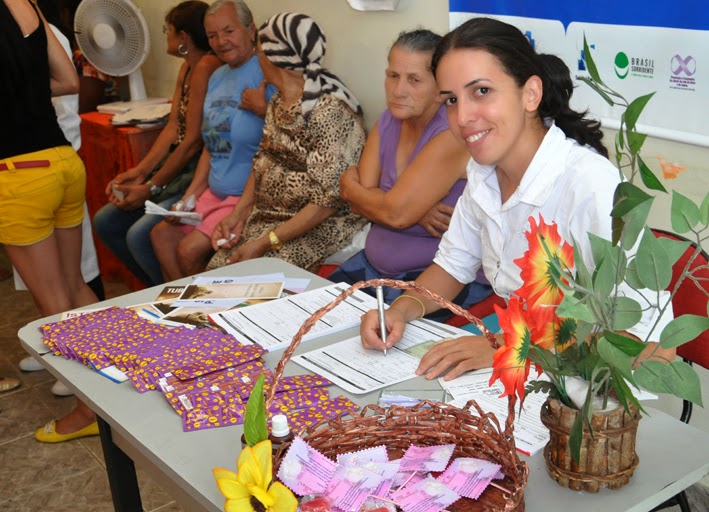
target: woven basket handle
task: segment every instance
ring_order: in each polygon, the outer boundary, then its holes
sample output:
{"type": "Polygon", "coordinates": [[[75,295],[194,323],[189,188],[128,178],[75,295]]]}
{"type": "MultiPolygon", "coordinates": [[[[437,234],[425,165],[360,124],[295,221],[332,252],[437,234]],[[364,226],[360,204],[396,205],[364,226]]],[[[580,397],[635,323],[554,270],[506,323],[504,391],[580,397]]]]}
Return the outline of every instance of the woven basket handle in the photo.
{"type": "Polygon", "coordinates": [[[366,281],[359,281],[344,291],[330,303],[313,313],[302,325],[293,338],[289,346],[285,349],[279,362],[274,372],[272,383],[266,394],[266,408],[270,408],[278,382],[283,374],[285,367],[300,344],[303,337],[321,318],[351,295],[361,288],[383,286],[406,290],[414,290],[437,304],[466,319],[477,327],[489,341],[491,346],[495,349],[499,347],[494,334],[490,332],[481,320],[471,315],[468,311],[432,292],[415,282],[409,282],[387,279],[374,279],[366,281]]]}

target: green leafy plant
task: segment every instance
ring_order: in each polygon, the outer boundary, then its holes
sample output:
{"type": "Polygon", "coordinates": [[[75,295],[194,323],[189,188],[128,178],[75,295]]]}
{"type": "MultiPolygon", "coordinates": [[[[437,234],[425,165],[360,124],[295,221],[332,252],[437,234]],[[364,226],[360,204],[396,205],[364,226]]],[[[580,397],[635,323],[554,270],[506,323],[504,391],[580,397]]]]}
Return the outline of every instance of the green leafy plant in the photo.
{"type": "Polygon", "coordinates": [[[263,441],[268,440],[268,433],[265,404],[264,391],[264,376],[260,375],[255,384],[250,395],[245,408],[244,433],[247,445],[252,447],[263,441]]]}
{"type": "Polygon", "coordinates": [[[583,261],[582,254],[559,236],[555,226],[530,218],[529,249],[517,263],[522,269],[523,286],[512,296],[506,310],[497,310],[506,343],[495,354],[492,379],[501,379],[508,395],[517,394],[523,400],[525,392],[545,391],[568,406],[581,411],[572,429],[569,443],[573,457],[578,463],[584,428],[590,431],[595,402],[605,408],[611,393],[627,411],[631,403],[643,411],[630,386],[656,393],[668,393],[702,406],[700,379],[691,366],[680,360],[663,360],[659,349],[672,349],[692,340],[709,328],[709,317],[687,314],[674,318],[659,332],[659,343],[647,351],[647,343],[660,327],[660,316],[671,304],[671,300],[685,279],[700,281],[695,273],[708,269],[705,265],[690,270],[705,239],[709,222],[709,193],[699,205],[676,191],[672,191],[671,222],[672,230],[695,242],[697,247],[670,293],[670,300],[662,302],[660,295],[670,286],[673,266],[690,246],[688,242],[655,237],[646,223],[654,200],[652,193],[667,194],[667,190],[639,154],[647,137],[637,130],[637,122],[654,93],[641,96],[630,102],[601,79],[585,38],[584,49],[589,77],[580,78],[609,104],[624,107],[619,130],[615,138],[615,158],[622,180],[616,189],[612,211],[612,241],[589,234],[594,267],[583,261]],[[659,314],[646,340],[636,340],[625,332],[640,321],[643,311],[659,303],[659,314]],[[532,363],[550,379],[533,381],[525,389],[524,384],[532,363]],[[569,386],[585,382],[585,394],[582,403],[570,397],[569,386]],[[619,293],[619,287],[642,292],[637,300],[619,293]],[[649,192],[638,186],[640,181],[649,192]]]}
{"type": "MultiPolygon", "coordinates": [[[[617,187],[612,211],[613,233],[611,242],[595,237],[590,237],[596,266],[591,275],[579,257],[575,281],[571,280],[562,307],[577,308],[592,319],[591,326],[604,329],[599,344],[600,356],[609,369],[619,373],[630,383],[658,393],[669,393],[702,405],[699,378],[691,367],[683,361],[663,362],[649,359],[653,354],[640,355],[645,345],[616,332],[632,327],[639,321],[642,310],[651,304],[641,304],[632,299],[604,292],[613,290],[623,282],[634,290],[645,289],[658,294],[670,286],[673,266],[689,247],[688,242],[655,237],[646,224],[655,197],[636,185],[639,178],[647,189],[661,193],[668,192],[640,155],[647,136],[637,131],[637,121],[654,93],[641,96],[630,102],[602,81],[585,38],[584,49],[590,78],[580,78],[610,104],[625,107],[615,142],[616,164],[626,180],[617,187]],[[634,255],[628,257],[626,252],[635,247],[634,255]],[[632,375],[629,368],[637,368],[632,375]]],[[[699,279],[693,275],[707,267],[699,267],[690,272],[690,267],[700,252],[701,243],[706,240],[709,221],[709,193],[699,205],[677,191],[672,191],[671,229],[696,243],[696,249],[671,292],[672,298],[685,279],[699,279]]],[[[709,317],[686,314],[673,319],[661,332],[658,347],[672,349],[690,341],[709,328],[709,317]]],[[[621,379],[613,379],[613,389],[622,403],[635,400],[621,379]]],[[[671,303],[671,299],[661,309],[661,314],[671,303]]],[[[655,332],[656,322],[648,336],[655,332]]],[[[654,298],[659,303],[659,294],[654,298]]]]}

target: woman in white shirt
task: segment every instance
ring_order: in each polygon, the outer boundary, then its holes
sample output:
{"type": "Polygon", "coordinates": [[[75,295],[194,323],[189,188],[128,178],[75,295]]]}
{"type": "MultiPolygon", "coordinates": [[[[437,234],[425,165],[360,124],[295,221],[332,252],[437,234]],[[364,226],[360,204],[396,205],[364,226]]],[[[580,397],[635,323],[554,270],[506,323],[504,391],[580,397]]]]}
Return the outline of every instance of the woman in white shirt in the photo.
{"type": "MultiPolygon", "coordinates": [[[[473,18],[444,37],[433,56],[433,68],[442,97],[446,103],[450,130],[468,150],[472,158],[468,166],[469,184],[459,201],[432,265],[417,279],[418,283],[446,298],[455,297],[465,284],[472,281],[481,265],[496,294],[507,298],[521,286],[520,269],[514,262],[527,248],[526,232],[530,216],[558,224],[559,233],[565,241],[575,241],[586,262],[593,262],[587,232],[610,240],[613,192],[620,181],[619,172],[607,158],[599,123],[568,107],[573,88],[568,68],[557,56],[536,53],[528,40],[516,27],[488,18],[473,18]]],[[[494,351],[483,336],[470,336],[437,344],[423,357],[417,373],[432,379],[449,370],[445,379],[452,379],[466,371],[491,366],[494,351]]],[[[439,309],[436,304],[415,293],[407,292],[387,310],[387,349],[401,340],[406,322],[439,309]]],[[[369,312],[362,319],[361,334],[364,347],[381,350],[385,346],[379,336],[376,312],[369,312]]]]}

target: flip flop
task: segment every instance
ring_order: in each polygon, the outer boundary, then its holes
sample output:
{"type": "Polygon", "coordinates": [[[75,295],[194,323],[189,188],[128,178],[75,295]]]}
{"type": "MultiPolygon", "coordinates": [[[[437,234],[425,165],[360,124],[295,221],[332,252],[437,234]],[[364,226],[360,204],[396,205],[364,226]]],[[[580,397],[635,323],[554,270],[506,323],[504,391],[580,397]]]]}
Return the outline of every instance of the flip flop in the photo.
{"type": "Polygon", "coordinates": [[[10,377],[0,377],[0,393],[8,391],[15,389],[20,386],[21,383],[19,379],[10,377]]]}

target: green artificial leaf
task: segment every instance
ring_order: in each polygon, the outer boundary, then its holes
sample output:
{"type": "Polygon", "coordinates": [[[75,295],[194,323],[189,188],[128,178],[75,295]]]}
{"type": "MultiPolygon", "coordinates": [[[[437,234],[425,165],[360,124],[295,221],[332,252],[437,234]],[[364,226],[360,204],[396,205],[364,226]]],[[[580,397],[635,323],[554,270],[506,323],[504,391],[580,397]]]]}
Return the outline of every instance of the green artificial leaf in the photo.
{"type": "Polygon", "coordinates": [[[597,342],[598,351],[602,359],[612,368],[617,369],[626,380],[633,381],[632,370],[632,357],[609,342],[604,335],[599,338],[597,342]]]}
{"type": "Polygon", "coordinates": [[[645,229],[635,257],[637,273],[646,288],[655,291],[666,290],[670,283],[672,278],[672,267],[668,255],[662,250],[657,238],[654,235],[650,229],[645,229]]]}
{"type": "Polygon", "coordinates": [[[629,130],[634,130],[637,120],[641,114],[649,100],[653,97],[655,93],[653,93],[638,97],[629,104],[624,113],[625,117],[625,121],[629,130]]]}
{"type": "Polygon", "coordinates": [[[605,85],[601,79],[596,65],[593,59],[591,51],[584,34],[584,41],[583,45],[584,51],[584,56],[586,64],[586,67],[592,79],[600,84],[605,85]]]}
{"type": "Polygon", "coordinates": [[[674,361],[668,364],[657,361],[644,361],[635,372],[635,379],[638,385],[654,393],[668,393],[702,406],[701,385],[698,376],[692,367],[683,361],[674,361]]]}
{"type": "Polygon", "coordinates": [[[660,337],[660,347],[667,349],[674,348],[692,340],[697,337],[709,328],[709,318],[703,316],[690,314],[684,314],[670,321],[663,330],[660,337]]]}
{"type": "Polygon", "coordinates": [[[628,148],[632,156],[633,155],[637,155],[642,147],[647,137],[647,135],[629,129],[626,134],[628,142],[628,148]]]}
{"type": "Polygon", "coordinates": [[[558,393],[555,386],[551,382],[543,380],[532,380],[526,384],[525,389],[525,398],[528,394],[535,393],[542,393],[549,394],[558,393]]]}
{"type": "Polygon", "coordinates": [[[706,227],[709,225],[709,193],[706,194],[700,206],[700,221],[703,226],[706,227]]]}
{"type": "Polygon", "coordinates": [[[629,406],[629,402],[633,403],[638,409],[644,413],[645,411],[641,404],[634,395],[627,382],[617,370],[611,368],[611,383],[617,397],[621,404],[628,413],[630,413],[629,406]]]}
{"type": "Polygon", "coordinates": [[[573,241],[574,263],[576,274],[575,281],[581,286],[586,288],[590,288],[591,284],[591,277],[587,266],[583,259],[582,253],[580,251],[579,246],[574,239],[573,241]]]}
{"type": "Polygon", "coordinates": [[[598,353],[597,349],[594,348],[593,350],[586,353],[586,355],[581,356],[581,358],[578,362],[577,367],[579,375],[585,380],[589,380],[599,366],[605,363],[598,353]]]}
{"type": "Polygon", "coordinates": [[[691,244],[691,242],[684,240],[677,240],[661,236],[656,238],[656,243],[660,251],[666,254],[668,258],[669,265],[673,267],[691,244]]]}
{"type": "MultiPolygon", "coordinates": [[[[611,242],[593,233],[589,232],[588,237],[590,244],[593,259],[596,265],[600,263],[603,259],[605,255],[609,252],[612,246],[611,242]]],[[[576,262],[576,259],[573,260],[576,262]]],[[[574,256],[576,257],[576,253],[574,256]]]]}
{"type": "Polygon", "coordinates": [[[651,207],[654,198],[635,185],[629,182],[622,182],[616,189],[614,196],[614,206],[611,213],[613,220],[613,246],[620,242],[622,248],[628,250],[634,246],[638,236],[645,226],[651,207]],[[622,223],[617,219],[622,217],[622,223]]]}
{"type": "Polygon", "coordinates": [[[604,336],[608,343],[609,343],[629,356],[634,357],[640,354],[645,348],[647,344],[644,343],[612,331],[605,331],[604,336]]]}
{"type": "Polygon", "coordinates": [[[582,413],[577,414],[571,429],[568,442],[573,460],[578,464],[580,460],[580,452],[583,439],[583,426],[582,413]]]}
{"type": "Polygon", "coordinates": [[[624,250],[617,246],[610,246],[609,250],[609,254],[607,258],[613,269],[613,273],[615,277],[615,284],[618,285],[624,281],[628,261],[624,250]]]}
{"type": "Polygon", "coordinates": [[[268,439],[264,391],[264,377],[262,373],[255,383],[245,407],[244,432],[246,441],[248,446],[254,446],[260,442],[268,439]]]}
{"type": "Polygon", "coordinates": [[[583,321],[576,321],[576,339],[580,341],[585,340],[589,337],[592,331],[594,330],[595,326],[591,323],[583,321]]]}
{"type": "Polygon", "coordinates": [[[634,373],[636,383],[641,387],[653,393],[672,393],[666,382],[661,378],[667,365],[659,361],[648,360],[641,363],[634,373]]]}
{"type": "Polygon", "coordinates": [[[618,245],[620,242],[623,235],[624,230],[625,226],[625,221],[620,217],[612,217],[612,241],[613,245],[618,245]]]}
{"type": "Polygon", "coordinates": [[[588,77],[578,77],[579,80],[585,83],[590,87],[607,102],[610,106],[614,106],[615,104],[614,100],[602,89],[600,85],[596,83],[593,79],[589,79],[588,77]]]}
{"type": "Polygon", "coordinates": [[[698,375],[692,366],[681,360],[671,362],[669,366],[672,368],[673,372],[668,371],[667,373],[672,376],[669,380],[669,387],[674,395],[684,400],[688,400],[693,403],[703,407],[703,402],[701,392],[701,384],[698,375]]]}
{"type": "Polygon", "coordinates": [[[577,323],[575,319],[569,318],[560,318],[560,320],[555,337],[555,347],[562,347],[576,338],[577,328],[577,323]]]}
{"type": "Polygon", "coordinates": [[[614,195],[614,205],[610,215],[613,217],[624,217],[633,210],[643,203],[652,200],[652,196],[648,194],[635,185],[629,182],[621,182],[616,188],[614,195]]]}
{"type": "Polygon", "coordinates": [[[625,280],[627,284],[631,287],[635,289],[640,289],[644,287],[644,286],[637,272],[637,267],[634,257],[628,264],[626,271],[625,280]]]}
{"type": "Polygon", "coordinates": [[[597,265],[593,275],[593,290],[601,297],[606,297],[610,295],[615,286],[615,269],[611,262],[609,261],[610,257],[606,256],[597,265]]]}
{"type": "Polygon", "coordinates": [[[595,323],[596,319],[588,306],[575,297],[568,294],[566,294],[563,299],[557,310],[557,315],[564,318],[573,318],[591,323],[595,323]]]}
{"type": "Polygon", "coordinates": [[[615,143],[616,147],[616,156],[618,157],[625,146],[624,138],[622,130],[619,130],[616,135],[615,143]]]}
{"type": "Polygon", "coordinates": [[[617,331],[626,330],[636,325],[640,320],[642,316],[642,309],[639,303],[632,298],[621,296],[611,298],[613,315],[613,321],[612,328],[617,331]]]}
{"type": "Polygon", "coordinates": [[[699,221],[699,209],[695,203],[683,195],[673,190],[672,194],[671,215],[671,223],[673,231],[680,234],[691,231],[699,221]]]}
{"type": "Polygon", "coordinates": [[[560,370],[559,375],[568,376],[578,376],[579,374],[577,366],[580,358],[579,344],[572,344],[563,351],[556,355],[556,360],[558,361],[557,366],[560,370]]]}
{"type": "Polygon", "coordinates": [[[645,163],[639,155],[637,155],[637,160],[641,178],[643,183],[648,189],[655,190],[667,193],[666,189],[652,171],[645,163]]]}
{"type": "Polygon", "coordinates": [[[639,236],[646,227],[648,218],[654,198],[641,204],[630,213],[624,217],[624,224],[622,233],[620,239],[620,246],[625,250],[631,250],[636,243],[639,236]]]}

